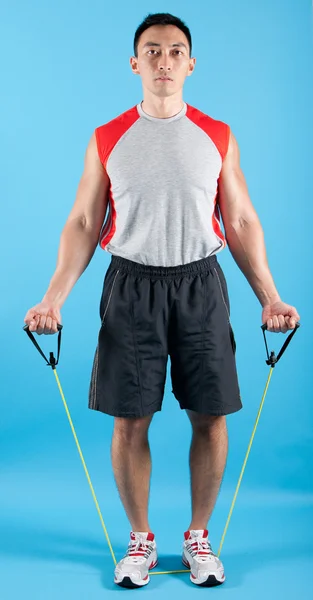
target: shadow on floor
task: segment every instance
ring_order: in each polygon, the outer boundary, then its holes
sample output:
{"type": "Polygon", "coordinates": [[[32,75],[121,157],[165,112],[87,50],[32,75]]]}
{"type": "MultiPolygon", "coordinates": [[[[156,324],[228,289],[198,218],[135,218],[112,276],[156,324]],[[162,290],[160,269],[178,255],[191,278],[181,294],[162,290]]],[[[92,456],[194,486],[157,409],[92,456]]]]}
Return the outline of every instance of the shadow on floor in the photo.
{"type": "MultiPolygon", "coordinates": [[[[58,532],[40,528],[34,524],[34,526],[6,522],[0,525],[0,555],[20,559],[36,559],[59,562],[63,561],[81,566],[84,571],[90,569],[98,571],[103,588],[120,592],[127,591],[113,584],[114,563],[105,539],[102,544],[96,539],[77,533],[58,532]]],[[[227,579],[225,585],[229,589],[240,587],[245,579],[246,574],[275,564],[278,565],[303,558],[313,558],[313,544],[302,543],[297,546],[293,542],[292,546],[284,544],[274,547],[267,546],[262,548],[232,553],[224,552],[222,558],[227,579]]],[[[167,571],[184,569],[180,555],[165,555],[161,552],[159,556],[159,564],[154,571],[167,571]]],[[[179,579],[182,585],[193,586],[188,573],[159,576],[151,576],[149,587],[155,588],[165,586],[167,577],[179,579]]],[[[115,545],[112,541],[116,559],[121,560],[127,546],[115,545]]]]}

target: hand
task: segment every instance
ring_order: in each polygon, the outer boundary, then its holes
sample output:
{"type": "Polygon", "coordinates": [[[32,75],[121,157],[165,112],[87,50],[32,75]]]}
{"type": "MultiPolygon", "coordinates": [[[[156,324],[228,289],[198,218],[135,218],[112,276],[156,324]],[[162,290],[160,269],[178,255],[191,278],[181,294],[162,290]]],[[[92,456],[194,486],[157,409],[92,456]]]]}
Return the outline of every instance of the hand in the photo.
{"type": "Polygon", "coordinates": [[[58,332],[57,324],[61,324],[61,314],[59,308],[45,301],[41,302],[32,308],[28,310],[24,319],[24,322],[29,325],[29,331],[35,332],[39,335],[43,334],[48,335],[53,334],[58,332]]]}
{"type": "Polygon", "coordinates": [[[262,324],[267,324],[267,331],[272,332],[278,333],[280,332],[285,333],[289,330],[295,328],[296,322],[300,320],[300,317],[296,309],[296,308],[281,301],[277,301],[273,303],[265,305],[262,312],[262,324]]]}

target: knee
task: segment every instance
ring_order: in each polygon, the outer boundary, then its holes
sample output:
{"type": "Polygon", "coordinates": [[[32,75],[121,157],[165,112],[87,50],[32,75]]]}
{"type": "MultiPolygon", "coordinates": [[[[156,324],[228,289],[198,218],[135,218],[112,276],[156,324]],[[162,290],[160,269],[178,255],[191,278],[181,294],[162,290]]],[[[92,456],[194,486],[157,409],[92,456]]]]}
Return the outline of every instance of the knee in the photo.
{"type": "Polygon", "coordinates": [[[206,436],[220,435],[222,432],[226,432],[226,417],[224,416],[203,415],[199,414],[196,414],[190,418],[194,434],[206,436]]]}
{"type": "Polygon", "coordinates": [[[146,440],[151,419],[150,417],[136,418],[124,418],[116,417],[114,423],[114,436],[122,441],[127,444],[138,442],[146,440]]]}

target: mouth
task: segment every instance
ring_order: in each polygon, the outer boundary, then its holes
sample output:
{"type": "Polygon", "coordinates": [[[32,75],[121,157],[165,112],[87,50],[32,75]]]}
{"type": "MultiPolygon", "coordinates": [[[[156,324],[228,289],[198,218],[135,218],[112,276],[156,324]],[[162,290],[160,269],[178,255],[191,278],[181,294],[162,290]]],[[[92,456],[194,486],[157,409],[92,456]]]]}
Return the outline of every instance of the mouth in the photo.
{"type": "Polygon", "coordinates": [[[159,77],[155,80],[159,81],[157,80],[164,81],[173,81],[171,78],[167,77],[159,77]]]}

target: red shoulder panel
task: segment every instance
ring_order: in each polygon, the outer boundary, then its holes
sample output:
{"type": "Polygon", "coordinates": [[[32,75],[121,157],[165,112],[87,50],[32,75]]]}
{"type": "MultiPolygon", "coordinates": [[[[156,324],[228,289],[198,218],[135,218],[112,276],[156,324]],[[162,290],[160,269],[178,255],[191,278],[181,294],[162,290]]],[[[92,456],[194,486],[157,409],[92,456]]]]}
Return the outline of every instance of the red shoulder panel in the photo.
{"type": "Polygon", "coordinates": [[[214,119],[195,108],[187,104],[187,111],[186,116],[194,123],[198,126],[210,137],[217,148],[223,161],[227,153],[230,135],[230,127],[226,123],[214,119]]]}
{"type": "Polygon", "coordinates": [[[96,137],[99,156],[102,164],[106,167],[107,161],[113,149],[118,141],[125,133],[140,117],[136,106],[133,107],[111,121],[95,129],[95,133],[96,137]]]}

